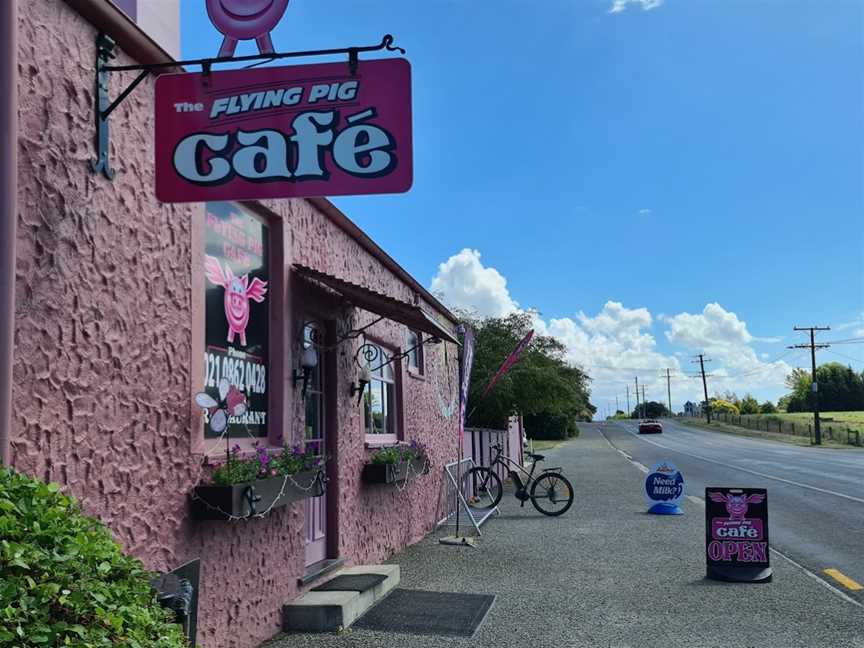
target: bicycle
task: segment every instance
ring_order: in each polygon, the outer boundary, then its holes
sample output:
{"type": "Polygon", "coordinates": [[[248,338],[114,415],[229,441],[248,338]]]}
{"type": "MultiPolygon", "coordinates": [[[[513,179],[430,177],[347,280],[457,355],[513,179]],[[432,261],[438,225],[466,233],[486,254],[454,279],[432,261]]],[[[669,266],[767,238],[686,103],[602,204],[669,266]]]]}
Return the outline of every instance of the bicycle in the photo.
{"type": "Polygon", "coordinates": [[[500,476],[492,469],[499,464],[503,466],[516,486],[515,496],[524,508],[526,501],[530,499],[535,508],[541,513],[548,516],[560,516],[572,506],[574,499],[573,485],[560,473],[561,467],[544,469],[535,480],[534,474],[539,462],[544,461],[545,457],[539,454],[527,453],[534,460],[530,473],[511,458],[503,454],[502,444],[498,443],[491,446],[497,452],[489,467],[474,467],[465,475],[473,479],[475,497],[469,499],[469,505],[475,508],[493,508],[498,505],[503,495],[503,487],[500,476]],[[525,483],[515,469],[511,469],[510,464],[527,477],[525,483]],[[545,508],[547,502],[552,506],[545,508]]]}

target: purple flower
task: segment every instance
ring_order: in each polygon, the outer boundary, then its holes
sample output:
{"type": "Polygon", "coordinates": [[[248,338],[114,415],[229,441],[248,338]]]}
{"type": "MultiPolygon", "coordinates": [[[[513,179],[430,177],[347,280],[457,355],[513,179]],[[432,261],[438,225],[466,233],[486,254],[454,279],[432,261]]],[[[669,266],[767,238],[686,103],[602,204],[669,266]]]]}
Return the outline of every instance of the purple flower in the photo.
{"type": "Polygon", "coordinates": [[[231,449],[231,454],[235,456],[239,455],[241,452],[241,448],[239,444],[235,444],[231,449]]]}

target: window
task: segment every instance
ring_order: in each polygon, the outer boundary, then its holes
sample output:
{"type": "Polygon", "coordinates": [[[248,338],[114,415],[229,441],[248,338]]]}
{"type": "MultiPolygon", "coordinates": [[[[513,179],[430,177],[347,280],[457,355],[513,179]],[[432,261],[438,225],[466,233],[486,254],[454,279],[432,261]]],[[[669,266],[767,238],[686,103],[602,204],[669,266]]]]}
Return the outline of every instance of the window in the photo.
{"type": "MultiPolygon", "coordinates": [[[[267,437],[268,388],[267,379],[269,348],[269,272],[268,227],[248,211],[232,203],[219,202],[206,204],[204,273],[205,284],[205,391],[218,400],[220,379],[225,378],[247,396],[247,411],[241,416],[232,418],[226,435],[232,438],[267,437]]],[[[205,422],[205,439],[220,438],[205,422]]]]}
{"type": "MultiPolygon", "coordinates": [[[[308,446],[313,443],[317,454],[325,454],[324,445],[325,436],[324,431],[324,412],[323,407],[324,395],[323,378],[321,368],[322,358],[319,357],[319,363],[311,371],[306,388],[305,403],[305,424],[304,443],[308,446]]],[[[303,351],[321,343],[322,334],[320,325],[316,322],[309,321],[304,324],[303,335],[303,351]]]]}
{"type": "Polygon", "coordinates": [[[408,369],[413,373],[422,375],[424,372],[424,361],[423,354],[422,337],[420,333],[409,329],[406,344],[406,350],[408,353],[408,369]]]}
{"type": "Polygon", "coordinates": [[[363,398],[363,423],[367,441],[378,443],[385,442],[396,442],[398,438],[398,428],[396,394],[396,385],[394,367],[392,363],[387,364],[392,356],[392,352],[378,345],[367,343],[369,353],[365,354],[367,367],[370,371],[371,377],[370,383],[365,387],[363,398]]]}

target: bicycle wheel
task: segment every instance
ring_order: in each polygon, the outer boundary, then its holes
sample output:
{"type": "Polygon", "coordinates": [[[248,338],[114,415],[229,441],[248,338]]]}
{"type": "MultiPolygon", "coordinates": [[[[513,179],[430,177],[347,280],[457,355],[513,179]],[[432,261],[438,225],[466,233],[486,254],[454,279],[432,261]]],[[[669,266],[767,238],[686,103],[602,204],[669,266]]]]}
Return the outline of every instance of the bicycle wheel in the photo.
{"type": "Polygon", "coordinates": [[[465,485],[466,491],[465,495],[469,505],[473,508],[482,509],[493,508],[500,502],[503,492],[502,482],[496,473],[488,468],[482,467],[473,467],[466,475],[467,481],[465,485]]]}
{"type": "Polygon", "coordinates": [[[533,483],[530,495],[532,503],[539,512],[548,516],[559,516],[566,512],[571,506],[574,500],[574,493],[571,483],[560,473],[547,472],[540,475],[533,483]]]}

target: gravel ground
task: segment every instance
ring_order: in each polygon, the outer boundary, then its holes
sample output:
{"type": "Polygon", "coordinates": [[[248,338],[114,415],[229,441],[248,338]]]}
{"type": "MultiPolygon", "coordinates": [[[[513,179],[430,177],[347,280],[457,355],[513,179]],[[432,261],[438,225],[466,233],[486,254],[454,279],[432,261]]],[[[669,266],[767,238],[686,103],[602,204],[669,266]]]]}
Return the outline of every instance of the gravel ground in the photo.
{"type": "Polygon", "coordinates": [[[562,518],[544,518],[528,503],[524,509],[506,492],[501,516],[486,523],[477,549],[439,545],[434,534],[392,558],[402,569],[401,587],[428,590],[496,594],[496,601],[473,640],[349,630],[337,635],[289,634],[267,643],[267,648],[384,648],[460,646],[649,648],[693,647],[864,648],[864,610],[837,597],[801,570],[773,555],[774,583],[758,585],[728,584],[704,579],[704,508],[686,500],[684,516],[646,516],[641,487],[645,476],[609,446],[593,424],[584,426],[581,437],[547,454],[547,465],[562,466],[576,488],[577,502],[562,518]]]}

